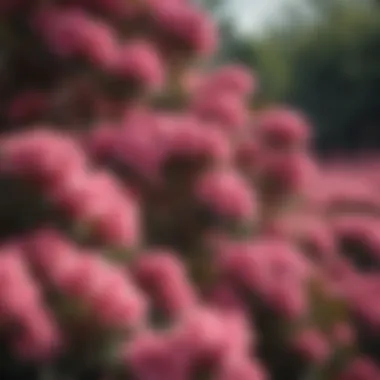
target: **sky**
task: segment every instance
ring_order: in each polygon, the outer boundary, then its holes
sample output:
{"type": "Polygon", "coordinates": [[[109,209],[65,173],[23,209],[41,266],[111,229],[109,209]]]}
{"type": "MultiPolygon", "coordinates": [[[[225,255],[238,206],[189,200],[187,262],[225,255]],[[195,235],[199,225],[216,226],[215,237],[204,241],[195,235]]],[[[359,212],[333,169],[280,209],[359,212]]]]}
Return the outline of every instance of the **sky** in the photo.
{"type": "Polygon", "coordinates": [[[286,6],[293,5],[299,3],[299,0],[228,0],[227,3],[228,12],[234,19],[239,31],[243,32],[260,33],[267,24],[276,21],[281,20],[281,16],[283,13],[283,8],[286,6]]]}

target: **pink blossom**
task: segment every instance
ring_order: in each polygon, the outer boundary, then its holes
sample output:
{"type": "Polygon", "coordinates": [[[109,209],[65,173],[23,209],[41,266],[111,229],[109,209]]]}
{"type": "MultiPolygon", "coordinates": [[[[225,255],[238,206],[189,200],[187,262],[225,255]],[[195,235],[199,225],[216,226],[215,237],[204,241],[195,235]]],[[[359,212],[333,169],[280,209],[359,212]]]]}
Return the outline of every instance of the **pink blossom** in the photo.
{"type": "Polygon", "coordinates": [[[376,190],[376,187],[368,179],[357,173],[350,174],[340,171],[323,168],[323,174],[321,180],[320,186],[324,193],[324,202],[328,207],[337,209],[348,208],[353,209],[359,206],[364,207],[378,207],[379,201],[376,190]]]}
{"type": "Polygon", "coordinates": [[[252,189],[243,177],[239,176],[239,173],[229,170],[217,170],[203,173],[195,185],[195,193],[200,202],[207,206],[214,212],[224,216],[245,219],[250,219],[256,216],[257,210],[257,206],[255,196],[252,189]]]}
{"type": "Polygon", "coordinates": [[[344,241],[354,242],[359,244],[368,251],[368,255],[377,261],[380,257],[380,237],[379,230],[380,224],[377,218],[372,216],[360,215],[344,215],[335,218],[332,222],[332,227],[334,232],[339,240],[344,241]]]}
{"type": "Polygon", "coordinates": [[[284,315],[294,318],[305,312],[306,304],[305,284],[312,272],[309,264],[305,258],[295,249],[289,243],[276,239],[267,239],[262,241],[227,244],[220,248],[217,264],[221,273],[229,278],[235,283],[242,285],[256,294],[268,305],[284,315]]]}
{"type": "Polygon", "coordinates": [[[2,162],[1,169],[18,177],[29,179],[38,184],[42,185],[42,189],[47,193],[69,181],[70,181],[82,171],[86,163],[83,153],[75,142],[66,135],[43,129],[34,130],[4,137],[1,146],[0,154],[2,155],[2,162]]]}
{"type": "Polygon", "coordinates": [[[36,231],[27,238],[26,243],[26,254],[29,261],[36,270],[43,282],[51,283],[58,288],[62,287],[66,280],[66,279],[75,268],[76,264],[76,258],[78,254],[78,248],[71,243],[57,231],[50,229],[42,229],[37,231],[36,231]]]}
{"type": "Polygon", "coordinates": [[[139,325],[145,321],[146,306],[145,299],[140,290],[135,285],[127,272],[103,259],[97,252],[87,252],[72,244],[53,231],[42,231],[30,238],[29,244],[33,261],[43,273],[45,280],[58,291],[70,299],[75,300],[90,310],[90,317],[97,319],[104,327],[120,327],[125,328],[139,325]]]}
{"type": "Polygon", "coordinates": [[[152,45],[144,41],[133,41],[121,47],[118,56],[113,65],[112,69],[112,73],[124,80],[130,81],[137,84],[139,86],[153,90],[159,89],[163,85],[165,74],[162,59],[159,54],[152,45]]]}
{"type": "Polygon", "coordinates": [[[332,330],[332,335],[334,340],[338,345],[345,346],[350,345],[354,342],[355,338],[355,332],[353,328],[354,327],[349,324],[344,322],[340,322],[335,325],[332,330]]]}
{"type": "Polygon", "coordinates": [[[153,181],[160,179],[161,167],[167,153],[167,149],[166,144],[171,126],[171,120],[163,115],[152,113],[148,113],[142,115],[126,118],[121,128],[117,133],[114,143],[113,153],[116,160],[144,178],[153,181]]]}
{"type": "Polygon", "coordinates": [[[334,235],[329,228],[329,226],[324,223],[322,219],[302,217],[297,223],[296,229],[299,236],[300,241],[304,244],[306,249],[310,250],[311,256],[313,258],[318,262],[327,263],[334,258],[337,247],[337,243],[334,235]]]}
{"type": "Polygon", "coordinates": [[[167,40],[172,42],[175,47],[182,49],[187,49],[198,54],[209,54],[213,52],[216,46],[216,31],[214,23],[204,14],[197,9],[188,5],[173,1],[173,2],[160,3],[156,2],[152,4],[152,13],[153,21],[159,33],[162,33],[167,40]]]}
{"type": "Polygon", "coordinates": [[[196,302],[196,294],[190,283],[183,263],[170,252],[154,250],[141,255],[135,265],[134,272],[139,283],[154,300],[159,309],[163,310],[173,316],[180,314],[185,312],[194,306],[196,302]]]}
{"type": "Polygon", "coordinates": [[[258,363],[247,357],[238,355],[234,355],[224,362],[219,371],[216,377],[216,380],[266,380],[267,376],[262,366],[258,363]]]}
{"type": "Polygon", "coordinates": [[[294,320],[304,315],[308,309],[308,300],[305,291],[297,281],[290,281],[286,283],[281,282],[268,287],[264,292],[264,296],[268,305],[279,314],[289,320],[294,320]]]}
{"type": "Polygon", "coordinates": [[[189,357],[196,362],[209,363],[207,364],[219,365],[231,355],[245,352],[249,350],[254,341],[250,331],[250,327],[247,320],[243,314],[230,312],[225,314],[220,310],[207,307],[202,307],[193,309],[181,319],[178,325],[173,332],[173,338],[178,350],[188,353],[189,357]]]}
{"type": "Polygon", "coordinates": [[[281,108],[275,108],[263,112],[260,116],[258,121],[259,127],[259,132],[265,144],[277,146],[284,146],[305,144],[308,140],[310,127],[304,117],[298,113],[289,109],[281,108]]]}
{"type": "Polygon", "coordinates": [[[341,286],[343,286],[345,297],[351,310],[353,311],[355,316],[361,321],[364,322],[369,331],[377,331],[380,326],[380,306],[376,300],[377,297],[380,290],[380,282],[376,273],[372,274],[366,274],[356,273],[349,276],[343,281],[341,282],[341,286]]]}
{"type": "Polygon", "coordinates": [[[300,153],[278,154],[272,154],[270,153],[261,155],[260,164],[262,179],[265,183],[269,184],[273,191],[280,193],[296,193],[300,192],[304,194],[316,178],[317,172],[314,163],[310,156],[300,153]]]}
{"type": "Polygon", "coordinates": [[[16,319],[22,319],[28,313],[30,309],[35,309],[40,301],[40,296],[38,288],[33,282],[31,277],[28,276],[26,264],[22,258],[22,252],[19,247],[2,247],[0,259],[1,263],[0,274],[0,281],[1,285],[0,294],[0,312],[7,320],[16,319]]]}
{"type": "Polygon", "coordinates": [[[168,136],[167,147],[168,156],[171,157],[207,158],[214,162],[227,162],[231,159],[232,153],[231,146],[226,135],[221,131],[215,127],[204,125],[192,118],[185,117],[179,119],[177,125],[172,130],[168,136]]]}
{"type": "Polygon", "coordinates": [[[34,282],[22,257],[22,251],[16,247],[5,249],[0,256],[0,320],[8,324],[15,324],[20,330],[19,334],[13,338],[12,344],[16,353],[25,359],[45,359],[53,354],[55,354],[61,343],[61,338],[54,320],[46,310],[38,287],[34,282]]]}
{"type": "Polygon", "coordinates": [[[320,364],[326,361],[330,354],[330,348],[326,340],[319,331],[313,330],[311,329],[300,332],[294,339],[293,344],[293,348],[297,350],[304,357],[314,363],[320,364]]]}
{"type": "Polygon", "coordinates": [[[238,293],[231,288],[228,283],[221,282],[223,283],[217,285],[211,289],[207,299],[208,299],[209,304],[221,310],[226,313],[244,313],[245,308],[242,300],[238,293]]]}
{"type": "Polygon", "coordinates": [[[201,92],[212,93],[224,92],[241,96],[245,96],[256,90],[257,86],[257,78],[245,67],[236,64],[226,65],[210,73],[204,80],[204,82],[200,89],[201,92]]]}
{"type": "Polygon", "coordinates": [[[240,130],[245,126],[247,119],[247,115],[244,103],[237,97],[230,94],[216,93],[210,96],[203,96],[196,98],[191,108],[195,114],[203,120],[215,122],[223,126],[225,130],[240,130]]]}
{"type": "Polygon", "coordinates": [[[238,166],[245,170],[250,174],[256,173],[258,167],[259,159],[259,148],[257,142],[250,140],[244,140],[240,141],[236,144],[235,151],[235,159],[238,166]]]}
{"type": "Polygon", "coordinates": [[[96,319],[106,326],[115,327],[126,327],[140,325],[144,320],[144,315],[146,311],[145,301],[142,295],[137,289],[127,275],[116,266],[112,265],[101,259],[91,256],[83,255],[77,257],[77,261],[76,266],[67,280],[62,289],[67,295],[75,297],[91,308],[96,319]],[[108,291],[112,288],[112,292],[108,291]]]}
{"type": "Polygon", "coordinates": [[[117,137],[117,133],[116,126],[106,123],[108,124],[104,124],[96,125],[85,138],[84,144],[92,156],[99,158],[108,158],[111,154],[113,150],[117,137]]]}
{"type": "Polygon", "coordinates": [[[181,322],[176,333],[177,344],[184,350],[188,350],[193,358],[200,359],[205,356],[219,359],[226,349],[226,343],[227,343],[225,331],[222,327],[222,319],[219,314],[207,309],[196,309],[189,312],[181,322]]]}
{"type": "Polygon", "coordinates": [[[83,223],[89,227],[91,231],[103,241],[109,244],[114,245],[130,246],[136,244],[140,237],[140,220],[139,209],[137,201],[134,197],[128,190],[123,188],[116,179],[106,172],[96,172],[86,174],[74,181],[59,189],[52,196],[53,201],[63,210],[76,221],[83,223]]]}
{"type": "Polygon", "coordinates": [[[45,312],[45,311],[41,309],[39,310],[29,310],[28,314],[23,319],[23,333],[13,342],[13,346],[17,354],[23,359],[28,359],[26,360],[34,359],[36,360],[50,358],[52,355],[57,354],[58,350],[62,347],[61,337],[54,322],[53,317],[45,312]]]}
{"type": "Polygon", "coordinates": [[[62,9],[51,7],[47,7],[38,12],[34,20],[34,27],[40,32],[48,47],[56,54],[65,58],[80,57],[87,59],[92,63],[103,68],[107,68],[114,61],[117,49],[117,43],[112,31],[107,25],[93,19],[89,18],[87,14],[78,9],[72,8],[62,9]]]}
{"type": "Polygon", "coordinates": [[[359,357],[349,364],[347,367],[339,377],[339,380],[373,380],[378,378],[380,374],[380,370],[370,359],[363,357],[359,357]]]}
{"type": "Polygon", "coordinates": [[[179,380],[186,380],[188,377],[189,367],[189,363],[185,353],[177,350],[172,343],[171,337],[164,334],[160,335],[149,331],[136,336],[126,348],[124,354],[124,362],[131,369],[133,374],[139,379],[162,380],[174,379],[179,380]]]}

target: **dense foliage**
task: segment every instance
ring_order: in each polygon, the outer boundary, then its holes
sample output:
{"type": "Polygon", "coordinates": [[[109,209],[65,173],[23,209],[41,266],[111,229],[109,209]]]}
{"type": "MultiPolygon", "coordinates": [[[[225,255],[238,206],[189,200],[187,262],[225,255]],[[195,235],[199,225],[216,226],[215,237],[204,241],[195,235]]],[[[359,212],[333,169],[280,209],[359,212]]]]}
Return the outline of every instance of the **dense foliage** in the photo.
{"type": "MultiPolygon", "coordinates": [[[[277,25],[274,21],[261,35],[241,35],[236,33],[233,22],[227,18],[222,24],[224,33],[219,61],[235,60],[255,69],[260,75],[263,86],[260,96],[265,103],[284,101],[305,111],[312,120],[316,131],[316,146],[321,153],[328,153],[340,150],[351,153],[371,149],[379,149],[380,100],[380,5],[372,0],[307,0],[303,2],[295,1],[295,5],[282,13],[277,25]]],[[[220,6],[229,2],[221,0],[220,6]]]]}
{"type": "Polygon", "coordinates": [[[247,106],[259,87],[258,79],[243,67],[231,65],[208,71],[199,69],[216,48],[217,36],[212,20],[199,9],[183,0],[159,2],[151,0],[69,0],[53,1],[1,0],[2,71],[0,158],[0,374],[2,379],[217,380],[294,380],[298,379],[373,380],[380,378],[378,358],[380,311],[377,299],[379,286],[379,170],[374,159],[346,166],[338,162],[333,166],[318,165],[309,152],[310,128],[307,118],[296,111],[281,105],[258,113],[247,106]]]}

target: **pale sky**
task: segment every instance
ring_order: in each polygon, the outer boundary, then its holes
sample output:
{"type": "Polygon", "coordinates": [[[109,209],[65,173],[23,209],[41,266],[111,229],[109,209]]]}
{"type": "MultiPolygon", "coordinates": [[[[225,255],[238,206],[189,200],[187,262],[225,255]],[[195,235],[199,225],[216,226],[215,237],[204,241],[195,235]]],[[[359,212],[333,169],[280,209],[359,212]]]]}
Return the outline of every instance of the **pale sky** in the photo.
{"type": "Polygon", "coordinates": [[[228,0],[227,5],[228,11],[234,18],[239,31],[245,32],[246,31],[258,33],[262,30],[263,26],[273,22],[280,21],[283,11],[283,7],[300,3],[300,0],[228,0]]]}

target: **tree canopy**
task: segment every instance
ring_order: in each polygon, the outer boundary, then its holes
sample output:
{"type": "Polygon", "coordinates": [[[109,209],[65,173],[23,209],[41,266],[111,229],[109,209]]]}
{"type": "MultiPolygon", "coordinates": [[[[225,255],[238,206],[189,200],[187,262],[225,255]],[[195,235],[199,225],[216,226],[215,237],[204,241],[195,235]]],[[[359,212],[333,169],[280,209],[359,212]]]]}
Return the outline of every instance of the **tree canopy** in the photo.
{"type": "Polygon", "coordinates": [[[277,101],[282,101],[299,107],[309,114],[315,124],[317,137],[317,147],[322,150],[339,149],[355,150],[362,148],[380,148],[380,50],[380,9],[378,1],[330,0],[309,0],[307,15],[299,9],[289,8],[281,25],[271,27],[263,36],[240,36],[234,32],[234,27],[223,19],[221,27],[225,35],[219,59],[223,61],[239,61],[248,65],[258,72],[265,90],[260,95],[260,101],[265,103],[277,101]]]}

